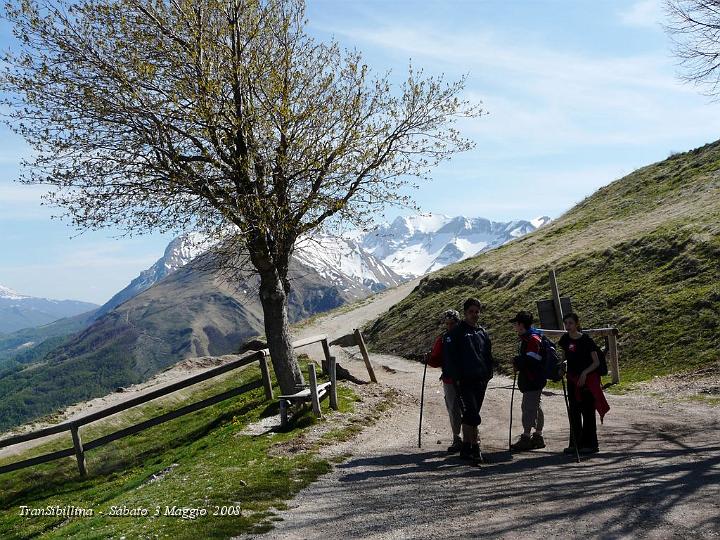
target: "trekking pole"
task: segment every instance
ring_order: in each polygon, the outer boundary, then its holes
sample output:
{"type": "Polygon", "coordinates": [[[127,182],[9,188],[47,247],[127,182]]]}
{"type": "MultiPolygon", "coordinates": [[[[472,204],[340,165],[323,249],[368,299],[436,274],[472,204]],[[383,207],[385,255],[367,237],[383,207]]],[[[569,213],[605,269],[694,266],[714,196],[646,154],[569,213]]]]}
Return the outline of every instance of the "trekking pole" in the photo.
{"type": "Polygon", "coordinates": [[[564,396],[569,423],[570,435],[571,444],[572,443],[575,449],[576,461],[578,463],[580,463],[579,452],[576,437],[573,431],[573,425],[569,407],[569,401],[564,377],[561,378],[562,383],[564,396]]]}
{"type": "Polygon", "coordinates": [[[419,419],[418,442],[418,448],[421,448],[422,424],[423,413],[424,399],[424,393],[425,383],[427,368],[427,361],[428,359],[426,354],[424,366],[421,395],[420,414],[419,419]]]}
{"type": "Polygon", "coordinates": [[[514,376],[511,396],[510,411],[510,423],[509,430],[508,445],[508,449],[511,450],[512,438],[513,409],[514,395],[515,391],[517,375],[517,371],[514,371],[514,376]]]}

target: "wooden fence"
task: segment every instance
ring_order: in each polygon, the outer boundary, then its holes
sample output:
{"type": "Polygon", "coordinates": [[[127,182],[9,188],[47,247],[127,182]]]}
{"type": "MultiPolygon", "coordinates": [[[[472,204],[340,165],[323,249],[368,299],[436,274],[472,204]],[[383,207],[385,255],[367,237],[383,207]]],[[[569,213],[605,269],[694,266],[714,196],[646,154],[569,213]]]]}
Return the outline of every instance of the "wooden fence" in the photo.
{"type": "MultiPolygon", "coordinates": [[[[81,477],[87,475],[85,452],[160,424],[261,387],[265,388],[265,396],[267,400],[273,399],[273,391],[267,359],[270,352],[266,349],[247,353],[237,360],[215,367],[196,375],[98,411],[89,414],[77,419],[28,433],[13,436],[0,440],[0,448],[69,431],[73,441],[72,447],[5,465],[0,467],[0,474],[75,455],[81,477]],[[219,394],[103,436],[83,444],[80,432],[80,427],[158,398],[251,364],[259,361],[261,373],[261,380],[251,382],[219,394]]],[[[330,363],[330,351],[326,334],[293,342],[294,349],[321,342],[326,360],[330,363]]]]}
{"type": "MultiPolygon", "coordinates": [[[[606,352],[609,370],[611,375],[613,384],[618,384],[620,379],[619,370],[618,335],[619,333],[617,328],[602,328],[600,329],[582,329],[582,332],[591,336],[607,338],[608,342],[608,349],[606,352]]],[[[563,330],[540,329],[546,336],[557,338],[561,336],[567,332],[563,330]]]]}

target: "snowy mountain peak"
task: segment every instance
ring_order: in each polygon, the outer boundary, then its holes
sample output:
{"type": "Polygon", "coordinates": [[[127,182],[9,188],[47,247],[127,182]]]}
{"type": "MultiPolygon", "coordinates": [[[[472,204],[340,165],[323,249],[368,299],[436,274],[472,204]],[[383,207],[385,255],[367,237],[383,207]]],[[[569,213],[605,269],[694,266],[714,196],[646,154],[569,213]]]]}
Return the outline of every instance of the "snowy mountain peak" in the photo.
{"type": "Polygon", "coordinates": [[[537,229],[548,224],[548,223],[553,220],[547,216],[542,216],[531,220],[530,223],[537,229]]]}
{"type": "Polygon", "coordinates": [[[327,281],[340,287],[343,291],[353,293],[357,296],[365,296],[369,292],[377,292],[401,283],[404,279],[361,247],[356,241],[346,238],[321,235],[316,235],[312,239],[306,238],[300,240],[296,245],[294,257],[298,262],[313,268],[327,281]]]}
{"type": "Polygon", "coordinates": [[[205,236],[196,232],[190,232],[172,240],[167,246],[163,256],[155,265],[162,265],[165,271],[164,275],[171,273],[182,267],[189,262],[209,249],[214,243],[205,236]]]}
{"type": "Polygon", "coordinates": [[[0,298],[11,300],[18,300],[27,298],[31,298],[29,296],[20,294],[13,290],[7,287],[0,285],[0,298]]]}
{"type": "Polygon", "coordinates": [[[390,224],[382,224],[375,230],[363,236],[360,242],[361,247],[370,252],[397,273],[407,278],[417,277],[498,246],[529,233],[551,221],[546,217],[540,217],[531,221],[519,220],[507,222],[494,222],[484,218],[470,218],[463,216],[450,217],[440,214],[428,214],[420,216],[398,217],[390,224]]]}
{"type": "Polygon", "coordinates": [[[421,215],[403,216],[397,217],[389,226],[384,225],[389,232],[401,234],[413,234],[418,233],[425,234],[437,230],[449,222],[451,218],[442,214],[419,214],[421,215]]]}

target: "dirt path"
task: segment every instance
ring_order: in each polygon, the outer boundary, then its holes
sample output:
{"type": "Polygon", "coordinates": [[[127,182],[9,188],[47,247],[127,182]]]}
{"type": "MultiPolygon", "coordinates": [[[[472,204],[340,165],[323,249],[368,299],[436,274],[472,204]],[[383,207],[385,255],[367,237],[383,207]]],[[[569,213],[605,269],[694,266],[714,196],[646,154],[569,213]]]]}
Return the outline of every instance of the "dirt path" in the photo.
{"type": "MultiPolygon", "coordinates": [[[[332,449],[335,454],[349,453],[353,456],[300,494],[281,515],[283,519],[267,537],[277,539],[346,538],[432,538],[465,537],[520,538],[574,537],[629,538],[719,538],[720,528],[720,409],[707,406],[660,404],[656,399],[636,396],[608,396],[612,408],[599,432],[602,452],[578,464],[560,452],[567,443],[567,425],[562,392],[550,391],[543,399],[548,424],[545,430],[547,449],[511,456],[507,448],[511,380],[501,377],[493,378],[483,410],[482,447],[492,464],[474,469],[443,453],[449,441],[446,415],[436,371],[428,376],[422,450],[417,448],[417,426],[422,367],[393,357],[374,358],[396,369],[395,374],[382,370],[381,383],[398,389],[410,396],[395,413],[364,432],[358,439],[332,449]]],[[[519,404],[516,399],[515,419],[519,418],[519,404]]],[[[521,429],[516,419],[514,438],[521,429]]]]}
{"type": "MultiPolygon", "coordinates": [[[[544,397],[546,450],[512,455],[507,451],[511,380],[501,376],[492,380],[483,410],[482,447],[491,464],[475,469],[444,453],[449,440],[449,429],[437,370],[428,370],[422,448],[417,447],[417,435],[422,366],[396,357],[373,354],[373,362],[388,369],[376,368],[381,386],[398,389],[403,399],[399,407],[353,440],[326,450],[331,455],[352,455],[334,470],[301,492],[288,506],[276,528],[264,537],[273,539],[490,537],[495,538],[720,538],[720,407],[664,400],[642,395],[607,396],[612,408],[598,432],[602,451],[578,464],[560,452],[567,445],[568,431],[562,391],[549,390],[544,397]]],[[[367,312],[341,314],[305,329],[305,335],[361,325],[367,312]]],[[[362,363],[351,355],[343,361],[357,376],[364,376],[362,363]]],[[[519,393],[516,392],[513,439],[520,433],[519,393]]]]}

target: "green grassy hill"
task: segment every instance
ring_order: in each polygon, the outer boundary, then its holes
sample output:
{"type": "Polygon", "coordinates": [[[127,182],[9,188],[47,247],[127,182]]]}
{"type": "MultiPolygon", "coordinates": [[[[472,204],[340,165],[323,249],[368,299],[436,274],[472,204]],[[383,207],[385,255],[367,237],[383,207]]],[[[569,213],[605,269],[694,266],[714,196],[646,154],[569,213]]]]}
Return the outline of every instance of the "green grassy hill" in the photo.
{"type": "Polygon", "coordinates": [[[498,360],[505,366],[516,350],[516,338],[506,320],[519,309],[528,309],[537,314],[534,301],[549,298],[548,271],[555,267],[562,295],[570,297],[586,328],[615,324],[620,330],[621,378],[628,381],[720,363],[720,141],[640,169],[596,192],[546,227],[498,249],[451,266],[425,277],[413,293],[366,329],[372,349],[413,357],[427,351],[439,330],[438,317],[443,309],[459,308],[466,297],[475,296],[485,305],[481,320],[491,334],[498,360]]]}
{"type": "MultiPolygon", "coordinates": [[[[223,539],[242,534],[254,534],[269,530],[277,519],[276,510],[286,508],[286,500],[330,469],[330,462],[319,453],[324,446],[349,438],[362,426],[372,424],[394,403],[395,393],[387,391],[371,405],[358,407],[360,399],[350,387],[340,384],[338,390],[339,412],[330,411],[327,399],[322,402],[323,418],[317,421],[308,408],[293,418],[287,429],[256,435],[243,432],[247,426],[279,411],[277,399],[268,402],[260,388],[87,452],[88,477],[80,478],[74,458],[66,458],[0,475],[0,539],[72,539],[94,540],[117,538],[223,539]],[[94,515],[70,518],[59,515],[20,515],[23,506],[35,509],[71,506],[93,510],[94,515]],[[114,509],[147,509],[148,517],[112,515],[114,509]],[[173,508],[198,509],[194,514],[167,513],[173,508]]],[[[253,365],[127,410],[81,428],[81,435],[85,442],[261,378],[259,368],[253,365]]],[[[68,433],[15,456],[0,457],[1,465],[73,446],[68,433]]],[[[305,373],[308,360],[306,356],[301,362],[305,373]]]]}

